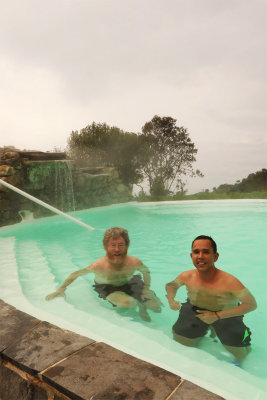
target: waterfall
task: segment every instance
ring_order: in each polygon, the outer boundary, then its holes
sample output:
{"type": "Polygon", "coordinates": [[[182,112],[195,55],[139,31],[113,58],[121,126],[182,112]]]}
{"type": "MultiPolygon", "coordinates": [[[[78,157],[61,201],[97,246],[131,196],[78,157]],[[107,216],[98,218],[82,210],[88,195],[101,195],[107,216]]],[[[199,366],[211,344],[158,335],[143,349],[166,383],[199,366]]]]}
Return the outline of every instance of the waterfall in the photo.
{"type": "Polygon", "coordinates": [[[58,208],[63,211],[75,211],[75,202],[73,189],[72,168],[72,161],[54,161],[55,171],[55,203],[58,208]]]}

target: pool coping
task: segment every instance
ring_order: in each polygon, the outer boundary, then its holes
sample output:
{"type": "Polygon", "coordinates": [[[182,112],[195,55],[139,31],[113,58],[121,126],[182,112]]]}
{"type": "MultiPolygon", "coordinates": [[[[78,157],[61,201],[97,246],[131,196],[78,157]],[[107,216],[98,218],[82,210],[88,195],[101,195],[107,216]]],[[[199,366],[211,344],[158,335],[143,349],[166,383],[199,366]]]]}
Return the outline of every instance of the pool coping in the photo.
{"type": "Polygon", "coordinates": [[[188,400],[197,398],[199,400],[223,400],[223,398],[184,379],[162,368],[127,354],[103,342],[99,342],[71,331],[60,328],[48,322],[40,320],[0,300],[0,400],[17,400],[22,394],[30,395],[31,400],[162,400],[188,400]]]}

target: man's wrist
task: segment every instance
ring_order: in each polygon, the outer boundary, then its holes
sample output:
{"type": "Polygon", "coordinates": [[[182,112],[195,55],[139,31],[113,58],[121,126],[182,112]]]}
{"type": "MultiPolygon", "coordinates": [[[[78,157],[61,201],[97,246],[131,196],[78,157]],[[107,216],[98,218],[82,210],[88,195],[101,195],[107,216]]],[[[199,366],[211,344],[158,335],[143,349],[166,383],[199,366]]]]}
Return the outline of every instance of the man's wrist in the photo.
{"type": "Polygon", "coordinates": [[[167,294],[166,297],[169,302],[169,303],[175,301],[173,297],[169,297],[167,294]]]}
{"type": "Polygon", "coordinates": [[[151,284],[144,284],[144,288],[143,286],[144,289],[149,289],[150,285],[151,284]]]}
{"type": "Polygon", "coordinates": [[[217,318],[217,320],[220,320],[221,318],[221,316],[218,311],[214,311],[214,313],[217,318]]]}

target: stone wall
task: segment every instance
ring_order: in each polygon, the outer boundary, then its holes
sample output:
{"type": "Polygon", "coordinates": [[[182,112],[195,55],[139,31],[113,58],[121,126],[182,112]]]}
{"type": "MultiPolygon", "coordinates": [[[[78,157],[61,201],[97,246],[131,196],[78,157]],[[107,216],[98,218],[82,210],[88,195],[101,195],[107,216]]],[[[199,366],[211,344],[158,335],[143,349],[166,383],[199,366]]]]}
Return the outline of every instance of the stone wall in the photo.
{"type": "Polygon", "coordinates": [[[132,200],[132,196],[130,190],[124,185],[123,185],[119,179],[117,171],[113,168],[82,168],[73,170],[73,189],[75,196],[76,209],[84,209],[92,207],[126,202],[132,200]]]}
{"type": "MultiPolygon", "coordinates": [[[[35,151],[23,151],[15,149],[5,148],[0,151],[0,179],[57,208],[65,212],[130,201],[132,198],[130,190],[120,182],[117,172],[114,168],[77,168],[71,160],[67,160],[66,153],[54,153],[35,151]]],[[[0,183],[0,226],[16,223],[21,221],[21,210],[27,210],[33,213],[34,218],[51,215],[50,211],[6,187],[0,183]]]]}

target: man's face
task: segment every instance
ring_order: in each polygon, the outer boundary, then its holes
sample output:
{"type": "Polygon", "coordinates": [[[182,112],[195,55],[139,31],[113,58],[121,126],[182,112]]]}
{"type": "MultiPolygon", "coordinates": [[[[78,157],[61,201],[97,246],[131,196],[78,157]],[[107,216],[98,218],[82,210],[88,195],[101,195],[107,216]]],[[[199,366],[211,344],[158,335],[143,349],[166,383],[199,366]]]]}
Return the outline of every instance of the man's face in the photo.
{"type": "Polygon", "coordinates": [[[124,238],[120,237],[117,239],[110,238],[108,241],[107,245],[104,247],[108,258],[111,263],[118,265],[122,264],[127,254],[128,249],[125,242],[124,238]]]}
{"type": "Polygon", "coordinates": [[[214,253],[214,251],[212,247],[211,241],[207,239],[200,239],[195,241],[194,241],[192,249],[191,258],[194,265],[198,270],[200,272],[204,272],[208,271],[212,268],[214,267],[214,263],[218,260],[219,255],[218,253],[214,253]]]}

